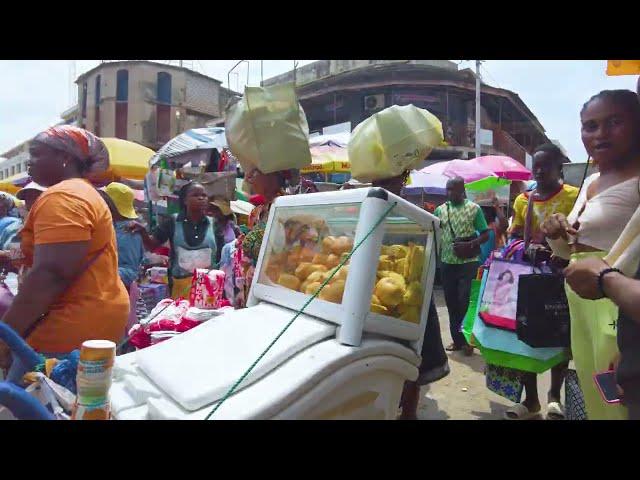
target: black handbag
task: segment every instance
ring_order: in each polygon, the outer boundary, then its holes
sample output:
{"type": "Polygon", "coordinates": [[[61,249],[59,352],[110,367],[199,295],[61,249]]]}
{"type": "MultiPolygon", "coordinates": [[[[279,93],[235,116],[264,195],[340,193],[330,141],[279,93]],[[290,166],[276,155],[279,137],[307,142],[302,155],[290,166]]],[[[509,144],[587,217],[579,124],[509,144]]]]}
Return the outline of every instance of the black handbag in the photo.
{"type": "Polygon", "coordinates": [[[568,303],[564,286],[564,278],[561,274],[553,273],[541,273],[539,274],[522,275],[519,277],[516,322],[516,332],[519,340],[534,348],[555,347],[570,347],[570,316],[568,303]]]}
{"type": "Polygon", "coordinates": [[[458,258],[466,259],[478,257],[481,253],[481,248],[479,244],[475,246],[467,252],[461,251],[457,246],[457,244],[470,242],[478,238],[478,235],[474,233],[473,235],[466,237],[458,237],[452,227],[449,206],[450,205],[446,204],[447,212],[447,221],[451,233],[454,253],[458,258]]]}

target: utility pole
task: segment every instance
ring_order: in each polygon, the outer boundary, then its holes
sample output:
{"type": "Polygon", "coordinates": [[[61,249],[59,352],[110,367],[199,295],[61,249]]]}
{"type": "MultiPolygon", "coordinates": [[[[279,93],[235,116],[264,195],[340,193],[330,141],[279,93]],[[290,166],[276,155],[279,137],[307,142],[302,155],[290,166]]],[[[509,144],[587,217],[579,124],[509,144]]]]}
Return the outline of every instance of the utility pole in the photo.
{"type": "Polygon", "coordinates": [[[481,156],[481,141],[480,137],[481,117],[481,88],[480,67],[481,61],[476,59],[476,88],[475,111],[475,154],[476,158],[481,156]]]}

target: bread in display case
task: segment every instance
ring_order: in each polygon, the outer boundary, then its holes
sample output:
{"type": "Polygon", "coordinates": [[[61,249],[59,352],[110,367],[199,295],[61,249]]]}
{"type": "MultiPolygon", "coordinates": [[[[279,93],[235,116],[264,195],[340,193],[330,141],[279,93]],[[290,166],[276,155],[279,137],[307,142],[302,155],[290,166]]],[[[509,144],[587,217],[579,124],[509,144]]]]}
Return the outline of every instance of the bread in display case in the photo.
{"type": "Polygon", "coordinates": [[[355,191],[326,192],[278,198],[271,210],[250,295],[250,302],[266,301],[296,310],[304,306],[317,291],[317,296],[305,308],[305,313],[342,325],[347,317],[364,317],[364,330],[415,340],[421,337],[432,288],[435,258],[432,252],[439,223],[435,216],[384,190],[385,199],[367,199],[369,191],[380,189],[360,189],[355,191]],[[377,202],[383,211],[370,215],[365,213],[364,201],[377,202]],[[381,219],[381,224],[375,229],[376,221],[381,219]],[[361,240],[363,245],[354,251],[361,240]]]}

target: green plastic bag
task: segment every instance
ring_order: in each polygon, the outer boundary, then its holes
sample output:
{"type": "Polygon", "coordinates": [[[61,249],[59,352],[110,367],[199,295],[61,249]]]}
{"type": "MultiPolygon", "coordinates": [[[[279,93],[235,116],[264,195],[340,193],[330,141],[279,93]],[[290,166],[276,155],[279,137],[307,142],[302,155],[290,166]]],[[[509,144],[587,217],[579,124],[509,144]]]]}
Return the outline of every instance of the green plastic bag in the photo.
{"type": "Polygon", "coordinates": [[[228,144],[233,154],[237,158],[246,173],[257,167],[262,173],[272,173],[278,171],[305,167],[312,162],[309,144],[309,134],[306,116],[298,100],[293,83],[263,87],[246,87],[243,98],[226,109],[225,131],[228,144]]]}
{"type": "Polygon", "coordinates": [[[473,279],[471,286],[469,306],[463,321],[462,332],[468,343],[475,346],[479,345],[472,333],[475,320],[478,314],[480,293],[481,290],[482,280],[473,279]]]}
{"type": "Polygon", "coordinates": [[[400,106],[394,105],[377,113],[360,123],[353,131],[348,147],[348,153],[352,177],[365,183],[397,176],[416,167],[424,161],[434,148],[442,144],[444,139],[442,125],[439,119],[428,111],[411,105],[400,106]]]}

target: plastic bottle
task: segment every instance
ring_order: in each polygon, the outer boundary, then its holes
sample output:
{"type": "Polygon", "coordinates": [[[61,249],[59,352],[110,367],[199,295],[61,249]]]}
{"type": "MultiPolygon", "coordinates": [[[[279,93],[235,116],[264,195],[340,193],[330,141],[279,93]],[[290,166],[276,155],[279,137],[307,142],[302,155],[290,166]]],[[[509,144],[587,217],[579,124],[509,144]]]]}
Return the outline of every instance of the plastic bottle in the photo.
{"type": "Polygon", "coordinates": [[[76,403],[72,415],[73,420],[108,420],[110,416],[109,390],[112,382],[112,371],[116,350],[116,343],[106,340],[90,340],[83,343],[81,348],[77,376],[77,392],[76,403]]]}

